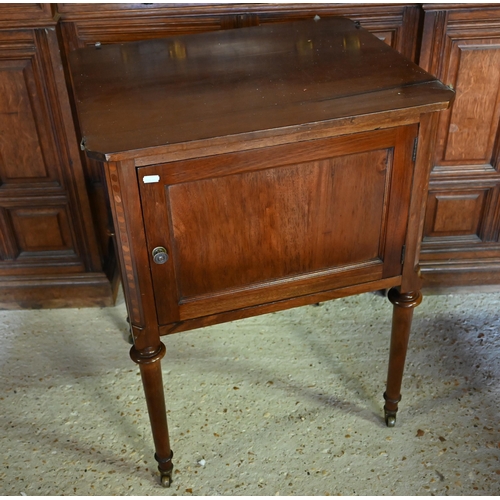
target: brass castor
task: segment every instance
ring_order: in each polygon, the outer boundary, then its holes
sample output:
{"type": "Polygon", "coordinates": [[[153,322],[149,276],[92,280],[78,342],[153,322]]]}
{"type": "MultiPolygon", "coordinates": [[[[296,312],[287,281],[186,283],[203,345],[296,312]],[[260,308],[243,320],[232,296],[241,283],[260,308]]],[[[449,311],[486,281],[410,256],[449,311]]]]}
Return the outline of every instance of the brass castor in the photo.
{"type": "Polygon", "coordinates": [[[172,460],[173,456],[173,451],[171,451],[170,457],[166,459],[159,459],[155,453],[155,458],[159,464],[158,469],[160,473],[160,481],[162,486],[166,488],[170,487],[172,482],[173,468],[172,460]]]}
{"type": "Polygon", "coordinates": [[[391,403],[392,405],[396,405],[396,409],[388,409],[387,406],[384,406],[385,421],[387,426],[391,428],[395,426],[396,420],[396,415],[398,410],[397,406],[398,404],[401,400],[401,396],[396,400],[389,399],[386,394],[385,392],[383,396],[385,401],[391,403]]]}
{"type": "Polygon", "coordinates": [[[171,486],[172,482],[172,471],[168,472],[170,473],[162,473],[160,478],[161,484],[163,487],[168,488],[171,486]]]}
{"type": "Polygon", "coordinates": [[[385,416],[386,426],[390,428],[395,427],[396,419],[396,415],[394,414],[389,414],[385,416]]]}

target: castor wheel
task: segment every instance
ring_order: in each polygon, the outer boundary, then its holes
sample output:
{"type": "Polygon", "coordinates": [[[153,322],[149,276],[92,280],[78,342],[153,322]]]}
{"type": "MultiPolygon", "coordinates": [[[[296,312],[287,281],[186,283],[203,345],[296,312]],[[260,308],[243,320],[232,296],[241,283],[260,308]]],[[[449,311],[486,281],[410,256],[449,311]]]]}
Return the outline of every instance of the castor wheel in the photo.
{"type": "Polygon", "coordinates": [[[385,405],[384,408],[385,420],[387,427],[391,428],[395,426],[396,420],[396,415],[398,410],[397,406],[401,399],[401,395],[396,399],[392,399],[388,398],[385,392],[383,396],[386,402],[396,406],[395,408],[389,409],[385,405]]]}
{"type": "Polygon", "coordinates": [[[162,474],[160,479],[162,487],[168,488],[171,486],[172,480],[172,472],[166,474],[162,474]]]}
{"type": "Polygon", "coordinates": [[[385,417],[387,427],[391,428],[394,427],[395,427],[396,419],[396,415],[386,415],[386,419],[385,417]]]}
{"type": "Polygon", "coordinates": [[[173,451],[170,452],[170,457],[166,459],[159,459],[155,453],[155,458],[159,465],[158,469],[160,473],[160,481],[162,486],[166,488],[170,487],[172,482],[173,468],[172,460],[173,456],[173,451]]]}

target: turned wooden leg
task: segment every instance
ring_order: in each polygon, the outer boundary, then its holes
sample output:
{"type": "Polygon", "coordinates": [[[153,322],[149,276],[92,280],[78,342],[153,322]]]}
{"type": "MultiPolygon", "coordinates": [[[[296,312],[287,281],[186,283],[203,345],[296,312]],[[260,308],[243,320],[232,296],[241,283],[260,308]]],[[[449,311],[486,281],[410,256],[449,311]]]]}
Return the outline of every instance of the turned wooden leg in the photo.
{"type": "Polygon", "coordinates": [[[401,386],[412,320],[414,308],[419,305],[422,299],[422,294],[418,291],[414,292],[402,293],[396,288],[392,288],[388,294],[388,298],[394,306],[391,337],[389,363],[386,392],[384,394],[385,404],[384,408],[385,416],[385,420],[388,427],[394,427],[396,419],[396,414],[398,410],[398,404],[401,399],[401,386]]]}
{"type": "Polygon", "coordinates": [[[133,347],[130,352],[132,360],[139,364],[148,410],[152,431],[155,448],[155,459],[157,460],[163,486],[169,487],[172,481],[173,462],[172,464],[173,453],[170,446],[161,369],[161,359],[165,353],[165,348],[164,344],[160,343],[160,347],[156,350],[146,349],[140,351],[133,347]]]}

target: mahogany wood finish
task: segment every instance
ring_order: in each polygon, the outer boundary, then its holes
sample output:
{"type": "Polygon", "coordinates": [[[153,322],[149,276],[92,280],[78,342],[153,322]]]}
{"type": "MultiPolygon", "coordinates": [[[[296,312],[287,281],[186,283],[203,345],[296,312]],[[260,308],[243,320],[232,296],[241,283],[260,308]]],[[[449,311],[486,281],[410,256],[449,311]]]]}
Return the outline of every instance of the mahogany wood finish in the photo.
{"type": "Polygon", "coordinates": [[[394,425],[413,310],[419,301],[418,254],[424,200],[437,111],[445,109],[454,95],[448,88],[349,19],[334,18],[278,24],[124,44],[83,48],[70,53],[70,65],[83,142],[88,156],[103,162],[118,244],[125,293],[134,342],[130,356],[140,365],[162,482],[169,486],[173,466],[166,419],[160,364],[164,351],[160,335],[321,300],[396,286],[389,296],[395,305],[386,400],[387,424],[394,425]]]}
{"type": "Polygon", "coordinates": [[[112,305],[113,295],[109,280],[103,272],[94,234],[86,190],[58,45],[53,8],[48,4],[0,4],[0,307],[9,308],[112,305]]]}
{"type": "Polygon", "coordinates": [[[455,88],[456,98],[452,107],[439,117],[436,148],[432,156],[432,167],[421,256],[424,286],[442,289],[447,286],[484,285],[500,284],[500,27],[500,6],[492,4],[446,5],[424,5],[425,19],[420,65],[446,83],[455,88]]]}

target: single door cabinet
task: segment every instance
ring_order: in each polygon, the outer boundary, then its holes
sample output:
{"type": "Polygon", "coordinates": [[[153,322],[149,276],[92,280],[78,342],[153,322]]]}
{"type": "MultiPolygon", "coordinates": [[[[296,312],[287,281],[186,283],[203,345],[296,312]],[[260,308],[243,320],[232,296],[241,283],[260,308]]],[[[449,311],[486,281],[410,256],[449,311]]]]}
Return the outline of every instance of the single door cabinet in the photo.
{"type": "Polygon", "coordinates": [[[421,300],[418,258],[437,111],[447,108],[454,92],[354,22],[338,17],[319,19],[310,20],[74,50],[69,56],[83,143],[89,157],[103,164],[119,248],[123,282],[134,343],[130,354],[141,370],[162,483],[168,486],[172,479],[172,453],[168,434],[160,360],[166,352],[160,336],[222,322],[364,292],[388,289],[394,310],[384,414],[389,427],[395,423],[413,309],[421,300]]]}

